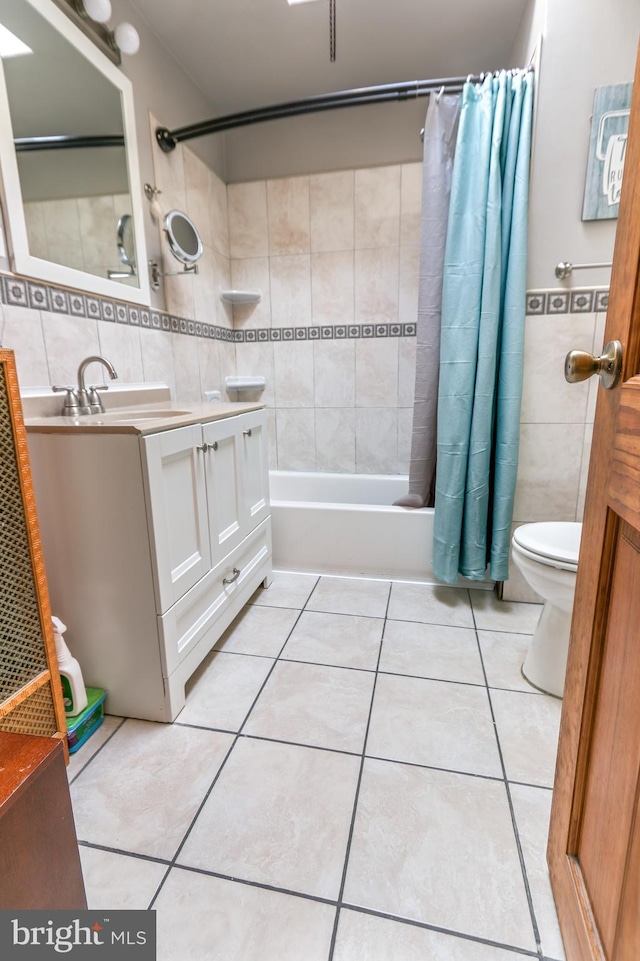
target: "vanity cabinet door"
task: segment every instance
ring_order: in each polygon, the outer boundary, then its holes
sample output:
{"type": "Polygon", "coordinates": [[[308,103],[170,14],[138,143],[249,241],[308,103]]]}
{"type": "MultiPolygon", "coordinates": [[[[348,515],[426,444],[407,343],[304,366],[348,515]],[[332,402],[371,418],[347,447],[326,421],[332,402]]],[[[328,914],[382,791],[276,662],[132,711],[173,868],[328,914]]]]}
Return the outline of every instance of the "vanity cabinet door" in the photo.
{"type": "Polygon", "coordinates": [[[266,411],[261,410],[242,416],[238,446],[240,469],[241,491],[240,495],[242,523],[247,532],[251,530],[270,514],[269,492],[267,421],[266,411]]]}
{"type": "Polygon", "coordinates": [[[206,574],[212,566],[205,482],[205,452],[202,448],[202,429],[200,425],[193,425],[142,437],[147,489],[147,507],[151,540],[154,546],[154,565],[156,577],[156,597],[158,613],[163,614],[206,574]]]}
{"type": "Polygon", "coordinates": [[[212,557],[213,565],[238,546],[245,537],[269,515],[266,414],[262,409],[223,420],[203,424],[203,439],[207,447],[205,463],[212,557]]]}
{"type": "Polygon", "coordinates": [[[223,420],[207,423],[202,426],[203,440],[207,447],[205,462],[206,484],[209,519],[209,533],[211,546],[212,566],[214,566],[239,545],[247,533],[242,522],[240,441],[242,436],[238,423],[242,417],[233,417],[223,420]]]}

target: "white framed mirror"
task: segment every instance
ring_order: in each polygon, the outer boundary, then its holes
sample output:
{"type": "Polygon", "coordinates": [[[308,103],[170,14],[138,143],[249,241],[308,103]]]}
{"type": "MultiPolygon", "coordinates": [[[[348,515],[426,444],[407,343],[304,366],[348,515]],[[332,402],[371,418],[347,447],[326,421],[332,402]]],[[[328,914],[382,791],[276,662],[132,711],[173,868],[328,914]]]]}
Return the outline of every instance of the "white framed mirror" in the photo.
{"type": "Polygon", "coordinates": [[[147,263],[132,89],[130,82],[51,0],[0,0],[0,26],[24,44],[17,53],[0,51],[0,178],[12,269],[20,275],[146,305],[151,303],[147,270],[138,267],[147,263]],[[128,217],[130,261],[135,265],[130,271],[123,270],[119,249],[119,225],[128,217]]]}

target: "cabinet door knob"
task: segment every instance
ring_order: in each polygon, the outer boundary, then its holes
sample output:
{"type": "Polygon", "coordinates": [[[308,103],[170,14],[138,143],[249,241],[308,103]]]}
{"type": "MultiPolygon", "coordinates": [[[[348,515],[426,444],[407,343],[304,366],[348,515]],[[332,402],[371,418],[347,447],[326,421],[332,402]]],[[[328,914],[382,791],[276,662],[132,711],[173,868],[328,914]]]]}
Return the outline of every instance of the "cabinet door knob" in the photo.
{"type": "Polygon", "coordinates": [[[218,450],[218,443],[216,440],[214,443],[210,444],[208,444],[209,449],[216,451],[218,450]]]}
{"type": "Polygon", "coordinates": [[[229,585],[235,581],[239,576],[241,572],[239,568],[233,567],[233,576],[230,578],[223,578],[223,585],[229,585]]]}
{"type": "Polygon", "coordinates": [[[251,437],[252,435],[252,429],[250,428],[243,430],[244,437],[245,436],[251,437]]]}
{"type": "Polygon", "coordinates": [[[205,443],[201,445],[196,445],[196,450],[199,451],[206,452],[208,448],[208,445],[209,444],[205,443]]]}

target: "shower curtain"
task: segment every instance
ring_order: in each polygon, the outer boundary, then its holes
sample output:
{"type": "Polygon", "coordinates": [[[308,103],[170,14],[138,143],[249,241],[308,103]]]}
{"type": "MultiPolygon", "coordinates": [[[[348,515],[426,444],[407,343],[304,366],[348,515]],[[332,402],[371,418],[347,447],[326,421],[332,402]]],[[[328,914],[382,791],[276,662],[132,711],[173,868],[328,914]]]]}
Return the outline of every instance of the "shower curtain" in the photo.
{"type": "Polygon", "coordinates": [[[470,579],[483,580],[488,564],[491,579],[504,581],[508,576],[510,536],[517,468],[523,367],[528,189],[534,73],[505,71],[489,77],[480,85],[465,84],[453,172],[443,284],[433,565],[435,576],[447,583],[455,583],[459,573],[470,579]]]}
{"type": "Polygon", "coordinates": [[[460,108],[460,97],[430,94],[425,124],[422,177],[422,205],[420,229],[420,254],[415,391],[408,493],[394,502],[398,506],[417,508],[434,505],[436,457],[436,426],[443,272],[455,142],[460,108]]]}

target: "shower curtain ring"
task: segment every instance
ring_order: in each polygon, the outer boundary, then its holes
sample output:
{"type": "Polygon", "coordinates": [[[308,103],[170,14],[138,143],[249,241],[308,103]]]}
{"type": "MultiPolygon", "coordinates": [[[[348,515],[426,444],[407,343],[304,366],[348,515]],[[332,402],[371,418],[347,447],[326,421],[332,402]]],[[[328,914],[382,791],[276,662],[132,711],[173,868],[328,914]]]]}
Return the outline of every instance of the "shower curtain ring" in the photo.
{"type": "Polygon", "coordinates": [[[443,84],[438,92],[435,96],[435,100],[438,104],[439,103],[443,93],[444,93],[445,89],[445,85],[443,84]]]}

